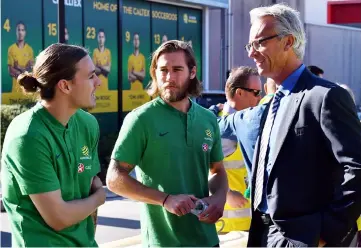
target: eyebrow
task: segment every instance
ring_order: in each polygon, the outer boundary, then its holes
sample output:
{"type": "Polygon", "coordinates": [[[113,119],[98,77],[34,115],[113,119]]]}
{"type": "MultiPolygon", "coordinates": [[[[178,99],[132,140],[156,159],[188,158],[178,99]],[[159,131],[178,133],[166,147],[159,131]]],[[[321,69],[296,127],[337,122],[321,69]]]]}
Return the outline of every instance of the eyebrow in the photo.
{"type": "MultiPolygon", "coordinates": [[[[184,66],[174,66],[171,68],[176,69],[184,69],[184,66]]],[[[168,67],[166,66],[160,66],[160,69],[165,69],[168,67]]]]}
{"type": "Polygon", "coordinates": [[[90,76],[95,73],[95,68],[94,70],[88,73],[88,76],[90,76]]]}

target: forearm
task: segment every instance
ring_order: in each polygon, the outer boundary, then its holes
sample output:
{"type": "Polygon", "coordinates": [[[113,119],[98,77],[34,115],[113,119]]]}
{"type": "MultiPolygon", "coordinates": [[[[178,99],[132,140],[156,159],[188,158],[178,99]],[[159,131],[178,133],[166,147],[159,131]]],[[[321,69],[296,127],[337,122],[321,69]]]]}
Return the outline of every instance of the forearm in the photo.
{"type": "Polygon", "coordinates": [[[104,193],[100,191],[104,189],[102,189],[97,191],[93,194],[88,197],[89,198],[75,200],[64,202],[61,211],[60,216],[63,228],[66,228],[74,225],[80,222],[86,218],[94,212],[97,208],[103,204],[105,200],[102,195],[104,193]]]}
{"type": "Polygon", "coordinates": [[[138,80],[143,81],[145,76],[145,72],[143,71],[139,72],[133,72],[133,74],[138,80]]]}
{"type": "Polygon", "coordinates": [[[228,190],[228,182],[227,175],[224,169],[220,170],[211,177],[208,183],[209,189],[212,195],[220,195],[226,197],[228,190]]]}
{"type": "Polygon", "coordinates": [[[17,78],[18,76],[21,72],[14,68],[15,67],[10,67],[9,69],[9,73],[12,77],[17,78]]]}
{"type": "Polygon", "coordinates": [[[95,66],[95,73],[98,77],[100,75],[102,70],[101,69],[99,66],[95,66]]]}
{"type": "Polygon", "coordinates": [[[110,190],[115,193],[122,196],[138,201],[150,204],[158,205],[162,205],[165,198],[167,194],[154,189],[148,187],[142,184],[133,178],[126,172],[119,172],[118,170],[109,168],[107,175],[107,185],[110,190]]]}
{"type": "Polygon", "coordinates": [[[108,74],[110,71],[110,65],[106,65],[108,66],[102,66],[100,67],[102,71],[108,74]]]}
{"type": "Polygon", "coordinates": [[[18,72],[19,74],[25,72],[25,68],[18,66],[14,66],[14,68],[13,66],[14,70],[18,72]]]}
{"type": "Polygon", "coordinates": [[[34,63],[33,62],[29,62],[25,69],[25,70],[29,72],[32,71],[34,63]]]}
{"type": "Polygon", "coordinates": [[[56,231],[60,231],[66,228],[74,225],[80,222],[90,215],[91,213],[95,211],[98,206],[102,205],[105,201],[105,193],[103,189],[99,188],[95,193],[86,198],[69,201],[64,201],[62,197],[60,189],[55,191],[37,194],[31,194],[30,197],[39,212],[46,223],[56,231]]]}
{"type": "Polygon", "coordinates": [[[128,75],[128,80],[131,82],[135,82],[133,81],[137,80],[136,76],[131,72],[129,72],[128,75]]]}
{"type": "Polygon", "coordinates": [[[104,66],[100,67],[101,71],[101,75],[102,74],[106,77],[108,77],[110,71],[110,67],[108,66],[104,66]]]}

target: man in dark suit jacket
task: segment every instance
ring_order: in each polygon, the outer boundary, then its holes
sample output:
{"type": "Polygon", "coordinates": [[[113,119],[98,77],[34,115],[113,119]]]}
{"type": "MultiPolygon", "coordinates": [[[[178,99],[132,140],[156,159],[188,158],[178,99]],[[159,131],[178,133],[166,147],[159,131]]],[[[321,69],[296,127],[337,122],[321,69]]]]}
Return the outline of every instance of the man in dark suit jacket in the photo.
{"type": "MultiPolygon", "coordinates": [[[[254,58],[260,75],[273,79],[279,87],[274,97],[265,110],[260,121],[260,129],[253,157],[251,193],[252,209],[252,222],[247,246],[316,246],[320,245],[335,246],[348,246],[356,231],[356,220],[361,212],[361,126],[356,114],[354,104],[349,94],[343,89],[335,84],[314,76],[306,69],[302,62],[305,48],[305,33],[297,11],[280,4],[257,8],[251,11],[251,22],[250,43],[245,46],[250,58],[254,58]]],[[[249,109],[240,113],[234,114],[222,119],[219,124],[229,127],[240,130],[245,127],[242,123],[237,126],[237,120],[243,119],[249,109]]],[[[246,135],[237,135],[239,141],[247,143],[246,135]]]]}

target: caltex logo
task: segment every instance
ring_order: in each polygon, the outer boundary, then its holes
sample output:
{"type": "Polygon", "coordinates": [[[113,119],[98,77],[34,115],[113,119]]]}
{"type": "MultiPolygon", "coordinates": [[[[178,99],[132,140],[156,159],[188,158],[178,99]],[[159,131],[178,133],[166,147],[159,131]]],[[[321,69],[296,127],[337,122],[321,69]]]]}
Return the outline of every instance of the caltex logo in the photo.
{"type": "Polygon", "coordinates": [[[78,165],[78,173],[82,173],[83,172],[85,168],[84,164],[80,163],[78,165]]]}

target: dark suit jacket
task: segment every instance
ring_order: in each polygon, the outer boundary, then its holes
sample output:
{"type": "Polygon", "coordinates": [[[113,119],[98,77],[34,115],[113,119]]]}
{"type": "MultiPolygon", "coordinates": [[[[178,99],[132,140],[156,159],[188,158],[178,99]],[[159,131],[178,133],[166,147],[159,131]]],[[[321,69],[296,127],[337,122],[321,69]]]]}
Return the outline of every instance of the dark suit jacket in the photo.
{"type": "MultiPolygon", "coordinates": [[[[327,242],[327,246],[337,246],[354,234],[355,223],[361,212],[361,126],[356,114],[354,104],[352,99],[347,91],[335,84],[314,76],[308,70],[304,70],[290,95],[287,115],[283,117],[282,126],[278,131],[275,146],[276,154],[272,161],[273,165],[267,184],[267,199],[270,216],[280,232],[296,246],[310,245],[317,245],[320,238],[327,242]]],[[[255,147],[253,162],[253,171],[257,171],[260,141],[259,137],[255,147]]],[[[252,238],[255,222],[252,221],[249,237],[249,247],[260,243],[252,238]]],[[[261,135],[268,111],[269,105],[265,110],[261,120],[260,136],[261,135]]],[[[254,199],[255,178],[257,173],[252,173],[251,196],[254,199]]]]}

